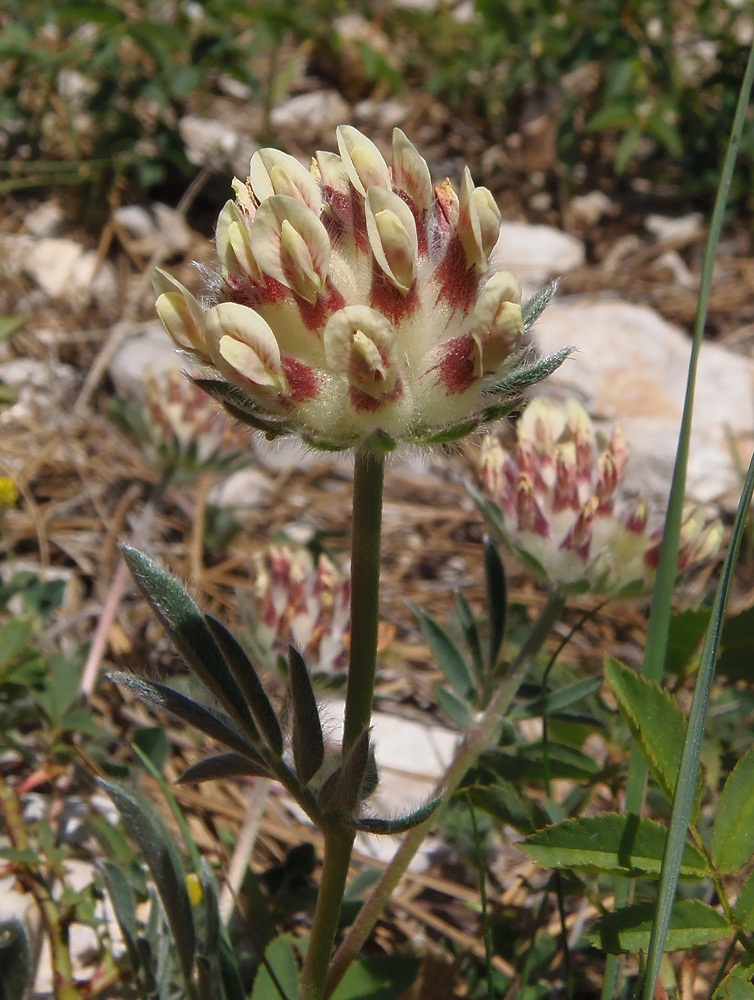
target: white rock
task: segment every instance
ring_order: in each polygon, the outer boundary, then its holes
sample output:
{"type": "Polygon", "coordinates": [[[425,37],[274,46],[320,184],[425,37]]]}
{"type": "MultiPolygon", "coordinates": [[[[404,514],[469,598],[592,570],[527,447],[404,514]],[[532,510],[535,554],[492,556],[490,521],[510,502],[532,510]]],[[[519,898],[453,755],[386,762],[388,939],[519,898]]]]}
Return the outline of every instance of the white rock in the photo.
{"type": "Polygon", "coordinates": [[[166,370],[177,368],[188,369],[192,367],[190,359],[179,352],[159,322],[148,325],[137,334],[125,340],[115,353],[108,367],[109,374],[119,395],[125,398],[143,398],[145,385],[144,380],[148,373],[158,374],[166,370]]]}
{"type": "Polygon", "coordinates": [[[583,195],[573,197],[568,206],[569,213],[574,220],[589,227],[595,226],[601,218],[611,211],[613,204],[604,192],[595,190],[583,195]]]}
{"type": "Polygon", "coordinates": [[[59,204],[52,201],[48,201],[41,204],[26,215],[24,221],[25,227],[28,232],[37,238],[54,236],[59,233],[65,220],[65,216],[59,204]]]}
{"type": "Polygon", "coordinates": [[[692,213],[685,216],[676,218],[653,214],[647,216],[644,223],[647,230],[655,237],[656,241],[661,243],[687,239],[691,239],[702,230],[704,219],[700,213],[692,213]]]}
{"type": "Polygon", "coordinates": [[[499,240],[490,257],[491,266],[500,270],[511,270],[521,282],[527,294],[540,288],[555,277],[559,277],[582,264],[585,258],[584,244],[578,239],[546,225],[531,225],[503,220],[499,240]]]}
{"type": "Polygon", "coordinates": [[[161,203],[153,203],[148,210],[142,206],[134,205],[122,206],[114,212],[114,221],[127,232],[132,241],[130,248],[135,252],[145,257],[151,257],[158,250],[163,251],[166,257],[184,253],[191,248],[193,240],[192,233],[183,216],[174,209],[161,203]]]}
{"type": "Polygon", "coordinates": [[[16,402],[0,409],[0,425],[24,422],[33,414],[44,414],[54,410],[60,406],[64,398],[71,393],[79,378],[78,373],[72,366],[57,362],[47,362],[37,359],[20,357],[3,362],[0,366],[0,381],[17,392],[16,402]]]}
{"type": "Polygon", "coordinates": [[[23,258],[23,268],[27,275],[51,298],[64,301],[75,307],[85,307],[93,298],[99,305],[105,305],[113,301],[117,294],[117,282],[114,268],[110,262],[100,260],[96,252],[87,250],[80,244],[72,240],[59,238],[43,238],[29,245],[23,258]]]}
{"type": "MultiPolygon", "coordinates": [[[[667,497],[672,474],[691,347],[689,337],[649,308],[615,300],[576,296],[550,305],[536,326],[536,337],[543,352],[551,352],[567,345],[577,348],[574,354],[540,389],[577,396],[593,416],[620,423],[631,448],[629,473],[638,490],[654,496],[667,497]]],[[[751,367],[745,359],[715,344],[704,343],[700,354],[688,475],[687,495],[701,503],[717,501],[736,491],[739,481],[728,443],[729,433],[737,440],[750,440],[754,426],[751,367]]]]}
{"type": "Polygon", "coordinates": [[[378,100],[366,99],[359,102],[353,107],[352,120],[359,125],[380,126],[384,128],[391,128],[400,125],[405,119],[408,113],[406,105],[398,99],[392,98],[384,100],[378,100]]]}
{"type": "Polygon", "coordinates": [[[302,129],[307,133],[313,130],[330,129],[350,120],[351,112],[350,106],[335,89],[313,91],[292,97],[273,110],[271,116],[271,123],[276,128],[302,129]]]}
{"type": "Polygon", "coordinates": [[[253,468],[247,468],[234,473],[217,484],[210,493],[209,500],[212,505],[220,507],[226,507],[242,509],[259,507],[265,503],[270,490],[271,482],[270,477],[257,469],[253,468]]]}
{"type": "Polygon", "coordinates": [[[219,121],[188,114],[179,121],[179,133],[185,145],[187,160],[198,167],[208,165],[220,169],[233,164],[238,156],[242,145],[242,140],[238,132],[219,121]]]}

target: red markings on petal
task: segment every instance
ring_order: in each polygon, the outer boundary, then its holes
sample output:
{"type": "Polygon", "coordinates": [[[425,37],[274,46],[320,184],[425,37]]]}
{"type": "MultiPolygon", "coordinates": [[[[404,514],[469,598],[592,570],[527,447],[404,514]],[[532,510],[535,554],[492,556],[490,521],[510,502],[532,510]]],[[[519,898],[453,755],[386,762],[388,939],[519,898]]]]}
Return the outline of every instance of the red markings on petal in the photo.
{"type": "Polygon", "coordinates": [[[312,368],[295,358],[285,355],[281,360],[281,365],[287,379],[290,389],[289,399],[296,403],[303,403],[316,397],[319,390],[320,380],[318,375],[312,368]]]}

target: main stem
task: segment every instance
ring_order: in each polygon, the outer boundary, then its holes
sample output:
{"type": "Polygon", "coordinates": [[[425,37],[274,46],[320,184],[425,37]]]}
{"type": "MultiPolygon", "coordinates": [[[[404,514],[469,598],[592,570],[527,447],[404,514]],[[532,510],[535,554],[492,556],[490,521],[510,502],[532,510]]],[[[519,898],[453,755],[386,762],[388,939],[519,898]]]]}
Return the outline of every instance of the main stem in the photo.
{"type": "MultiPolygon", "coordinates": [[[[376,670],[379,615],[379,588],[384,457],[360,451],[356,456],[354,471],[351,576],[351,636],[342,751],[344,756],[370,723],[376,670]]],[[[322,1000],[349,870],[355,833],[345,824],[334,823],[325,829],[323,867],[309,946],[303,970],[299,995],[300,1000],[322,1000]]]]}
{"type": "MultiPolygon", "coordinates": [[[[502,721],[521,684],[566,604],[563,596],[560,592],[552,594],[507,674],[499,683],[486,709],[459,746],[448,770],[432,794],[439,798],[438,810],[444,805],[457,789],[469,769],[479,757],[497,738],[502,721]]],[[[324,996],[329,997],[357,955],[431,827],[436,820],[437,809],[426,820],[408,832],[395,855],[363,905],[331,963],[324,996]]]]}

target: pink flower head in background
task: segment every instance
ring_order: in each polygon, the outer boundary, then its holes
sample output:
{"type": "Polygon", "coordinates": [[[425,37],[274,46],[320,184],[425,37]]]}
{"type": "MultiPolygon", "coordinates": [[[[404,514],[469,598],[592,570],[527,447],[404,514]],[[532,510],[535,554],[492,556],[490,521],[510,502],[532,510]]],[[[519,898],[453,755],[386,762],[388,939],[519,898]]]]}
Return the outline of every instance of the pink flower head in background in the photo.
{"type": "MultiPolygon", "coordinates": [[[[645,498],[629,493],[625,481],[627,446],[617,427],[608,440],[600,440],[588,413],[573,399],[563,404],[542,396],[528,404],[516,425],[515,440],[509,447],[489,436],[483,444],[480,465],[484,496],[475,497],[488,523],[527,565],[560,587],[621,595],[650,589],[657,563],[665,512],[653,508],[645,498]]],[[[709,522],[701,510],[689,507],[684,514],[678,569],[683,572],[716,555],[722,539],[721,522],[709,522]]]]}
{"type": "Polygon", "coordinates": [[[316,560],[306,547],[287,544],[270,545],[264,552],[256,554],[254,561],[256,610],[252,620],[254,638],[264,652],[287,654],[289,645],[296,646],[312,670],[330,673],[344,671],[347,665],[350,633],[350,579],[323,553],[316,560]]]}

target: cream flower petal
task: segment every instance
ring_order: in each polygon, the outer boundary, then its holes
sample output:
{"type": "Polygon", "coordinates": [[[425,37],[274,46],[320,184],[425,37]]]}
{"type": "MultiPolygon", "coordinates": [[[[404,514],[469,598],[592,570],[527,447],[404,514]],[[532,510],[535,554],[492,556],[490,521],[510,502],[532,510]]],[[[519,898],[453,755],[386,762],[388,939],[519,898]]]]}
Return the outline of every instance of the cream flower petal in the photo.
{"type": "Polygon", "coordinates": [[[250,165],[250,181],[255,196],[260,203],[272,195],[286,195],[302,201],[307,207],[318,214],[322,206],[320,186],[310,172],[293,156],[272,148],[265,148],[254,153],[250,165]]]}
{"type": "Polygon", "coordinates": [[[390,172],[384,159],[374,143],[352,126],[339,126],[336,131],[338,148],[346,171],[353,186],[362,196],[366,196],[368,189],[375,186],[391,189],[390,172]]]}
{"type": "Polygon", "coordinates": [[[416,279],[418,245],[416,227],[412,212],[399,196],[381,188],[373,187],[366,193],[365,212],[369,242],[376,261],[394,286],[404,293],[409,291],[416,279]]]}
{"type": "Polygon", "coordinates": [[[330,255],[330,241],[324,226],[316,215],[301,202],[286,195],[272,195],[263,202],[256,213],[250,236],[250,242],[253,255],[262,271],[311,303],[324,288],[328,272],[330,255]]]}
{"type": "Polygon", "coordinates": [[[269,325],[254,311],[238,303],[226,302],[216,306],[206,314],[206,323],[209,348],[213,361],[222,372],[229,368],[254,386],[267,391],[286,392],[288,388],[282,366],[278,343],[269,325]]]}

